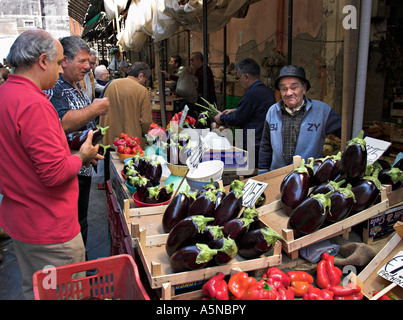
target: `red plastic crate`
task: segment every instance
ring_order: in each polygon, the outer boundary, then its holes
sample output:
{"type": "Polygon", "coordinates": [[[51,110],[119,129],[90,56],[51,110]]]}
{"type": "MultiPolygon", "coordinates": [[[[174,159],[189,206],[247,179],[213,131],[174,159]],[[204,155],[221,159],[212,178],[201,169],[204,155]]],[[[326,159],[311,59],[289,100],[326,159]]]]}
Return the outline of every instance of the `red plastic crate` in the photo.
{"type": "Polygon", "coordinates": [[[36,300],[71,300],[94,299],[146,300],[150,299],[144,288],[139,276],[137,266],[131,256],[127,254],[124,254],[78,263],[56,267],[50,272],[40,270],[34,273],[33,280],[34,295],[36,300]],[[83,272],[95,269],[97,274],[76,279],[71,278],[76,273],[83,272]],[[56,288],[46,288],[53,281],[48,279],[55,270],[55,280],[56,288]]]}

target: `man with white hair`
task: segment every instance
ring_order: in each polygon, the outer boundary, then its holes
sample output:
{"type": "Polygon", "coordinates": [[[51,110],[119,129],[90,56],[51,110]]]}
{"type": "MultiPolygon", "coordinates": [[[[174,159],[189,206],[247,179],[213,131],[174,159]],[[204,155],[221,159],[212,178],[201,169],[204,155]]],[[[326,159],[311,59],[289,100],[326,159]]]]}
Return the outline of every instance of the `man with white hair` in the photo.
{"type": "Polygon", "coordinates": [[[63,49],[59,41],[44,30],[30,29],[19,36],[11,47],[7,60],[15,71],[0,88],[0,95],[2,99],[0,106],[0,144],[2,148],[2,159],[0,163],[0,193],[4,195],[0,208],[0,225],[13,239],[15,252],[22,277],[23,292],[25,299],[34,299],[32,279],[33,274],[47,266],[57,266],[81,262],[85,260],[85,250],[77,217],[79,192],[77,175],[83,165],[88,165],[96,159],[103,159],[98,153],[99,146],[92,146],[92,130],[78,152],[71,154],[65,134],[56,111],[43,90],[52,89],[62,73],[63,49]]]}
{"type": "Polygon", "coordinates": [[[95,68],[94,72],[95,76],[95,81],[94,85],[95,89],[95,96],[98,98],[102,92],[109,81],[110,79],[109,71],[107,69],[105,65],[100,65],[95,68]]]}

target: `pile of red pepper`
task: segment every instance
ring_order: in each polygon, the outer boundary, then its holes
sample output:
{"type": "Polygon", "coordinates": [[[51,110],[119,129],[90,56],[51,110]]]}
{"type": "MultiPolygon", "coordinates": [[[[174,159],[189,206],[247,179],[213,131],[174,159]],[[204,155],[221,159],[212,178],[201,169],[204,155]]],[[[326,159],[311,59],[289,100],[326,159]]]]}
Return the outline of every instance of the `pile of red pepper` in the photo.
{"type": "Polygon", "coordinates": [[[132,154],[134,155],[139,153],[140,154],[144,154],[144,152],[141,147],[139,137],[136,137],[130,136],[126,133],[121,133],[118,137],[114,138],[113,145],[117,147],[117,152],[123,154],[132,154]]]}
{"type": "Polygon", "coordinates": [[[293,300],[300,297],[304,300],[359,300],[363,299],[363,293],[358,285],[351,282],[344,286],[340,284],[342,275],[342,271],[338,268],[334,266],[334,257],[326,253],[322,253],[322,259],[318,264],[316,282],[310,273],[300,270],[284,272],[276,267],[271,267],[265,272],[260,281],[244,272],[240,272],[230,277],[228,283],[224,280],[225,276],[222,272],[218,274],[203,285],[202,291],[206,295],[205,299],[224,300],[293,300]]]}

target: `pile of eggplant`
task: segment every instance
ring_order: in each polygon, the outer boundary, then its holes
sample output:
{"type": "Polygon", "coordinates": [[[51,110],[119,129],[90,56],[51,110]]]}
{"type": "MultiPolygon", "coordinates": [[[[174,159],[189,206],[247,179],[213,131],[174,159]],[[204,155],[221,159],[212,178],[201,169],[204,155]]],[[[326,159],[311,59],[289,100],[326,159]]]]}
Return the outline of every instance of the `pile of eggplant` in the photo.
{"type": "Polygon", "coordinates": [[[179,193],[173,198],[163,214],[162,225],[164,232],[169,233],[166,244],[166,251],[170,258],[170,265],[175,272],[198,269],[207,266],[220,265],[228,263],[238,254],[245,259],[251,259],[256,258],[269,251],[280,236],[271,229],[263,227],[259,221],[256,209],[247,208],[243,210],[242,201],[244,183],[238,180],[232,182],[228,191],[222,188],[216,188],[213,179],[210,184],[205,185],[202,190],[189,193],[188,189],[179,193]]]}
{"type": "Polygon", "coordinates": [[[294,235],[298,237],[313,233],[322,227],[338,222],[371,206],[380,198],[381,184],[392,184],[392,190],[402,187],[403,175],[398,163],[393,168],[385,161],[380,160],[371,165],[367,163],[366,141],[362,138],[365,132],[361,131],[359,136],[349,141],[344,151],[337,154],[318,159],[309,159],[307,164],[303,159],[300,166],[288,174],[283,180],[280,187],[282,205],[285,213],[289,216],[288,227],[294,230],[294,235]]]}
{"type": "Polygon", "coordinates": [[[159,188],[160,181],[162,174],[162,167],[160,162],[156,160],[151,160],[150,157],[138,154],[124,163],[123,172],[129,185],[135,188],[139,200],[145,203],[154,204],[168,201],[173,196],[174,183],[159,188]]]}

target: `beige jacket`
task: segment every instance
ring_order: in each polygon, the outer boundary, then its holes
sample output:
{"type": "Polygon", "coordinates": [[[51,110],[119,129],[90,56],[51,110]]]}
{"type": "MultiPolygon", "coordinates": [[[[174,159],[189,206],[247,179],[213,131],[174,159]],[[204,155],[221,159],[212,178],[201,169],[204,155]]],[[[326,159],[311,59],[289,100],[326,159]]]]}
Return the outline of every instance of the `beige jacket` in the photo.
{"type": "Polygon", "coordinates": [[[102,127],[110,126],[105,136],[102,141],[102,145],[109,145],[113,146],[113,140],[123,132],[129,134],[129,136],[138,136],[141,140],[141,145],[144,150],[145,140],[144,136],[147,132],[152,121],[152,114],[151,97],[149,91],[137,81],[137,79],[131,76],[126,77],[113,80],[105,90],[104,97],[108,97],[110,104],[109,113],[105,116],[101,116],[99,123],[102,127]]]}

